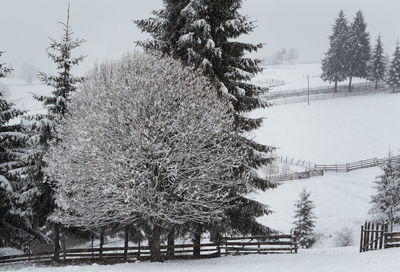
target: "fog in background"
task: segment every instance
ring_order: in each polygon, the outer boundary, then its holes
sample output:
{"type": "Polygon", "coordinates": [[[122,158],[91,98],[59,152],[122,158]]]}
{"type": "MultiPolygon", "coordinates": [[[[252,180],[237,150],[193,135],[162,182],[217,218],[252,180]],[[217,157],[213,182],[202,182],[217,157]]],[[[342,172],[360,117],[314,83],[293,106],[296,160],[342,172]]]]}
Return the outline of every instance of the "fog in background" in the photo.
{"type": "MultiPolygon", "coordinates": [[[[282,48],[296,48],[299,54],[299,61],[310,62],[319,62],[328,46],[328,37],[331,33],[331,29],[338,12],[343,9],[351,21],[357,10],[361,9],[365,15],[373,46],[378,33],[382,34],[386,52],[391,55],[396,41],[400,34],[398,11],[400,7],[400,1],[396,0],[250,0],[244,0],[242,13],[247,15],[256,22],[257,27],[254,33],[245,38],[246,41],[265,43],[265,47],[256,55],[263,57],[272,55],[282,48]]],[[[141,33],[131,20],[150,17],[151,10],[162,8],[162,0],[71,0],[71,14],[70,23],[74,33],[74,37],[84,38],[88,41],[76,52],[89,56],[76,72],[83,73],[89,69],[96,61],[101,61],[105,59],[114,59],[135,48],[134,41],[147,38],[147,35],[141,33]]],[[[49,45],[49,37],[60,38],[62,34],[62,26],[56,22],[65,21],[68,1],[64,0],[0,0],[0,51],[7,51],[0,60],[12,65],[16,70],[18,76],[22,67],[28,63],[35,66],[40,71],[51,72],[55,70],[54,65],[47,57],[45,50],[49,45]]]]}

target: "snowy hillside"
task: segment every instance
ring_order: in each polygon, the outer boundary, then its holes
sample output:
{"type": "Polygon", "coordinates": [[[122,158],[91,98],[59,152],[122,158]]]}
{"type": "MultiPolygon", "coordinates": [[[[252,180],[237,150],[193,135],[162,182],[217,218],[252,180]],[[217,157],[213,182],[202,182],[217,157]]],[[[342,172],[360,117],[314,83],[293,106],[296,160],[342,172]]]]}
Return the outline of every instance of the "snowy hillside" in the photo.
{"type": "MultiPolygon", "coordinates": [[[[253,79],[253,82],[258,85],[265,86],[275,86],[270,88],[270,92],[302,89],[307,88],[308,83],[307,80],[307,76],[310,75],[310,88],[325,86],[333,86],[333,84],[329,84],[329,82],[326,82],[321,79],[321,74],[322,72],[320,63],[311,63],[309,64],[278,65],[268,66],[264,67],[264,71],[253,79]]],[[[365,82],[365,79],[361,79],[355,78],[352,83],[361,83],[365,82]]],[[[348,81],[344,81],[338,85],[348,85],[348,81]]]]}
{"type": "Polygon", "coordinates": [[[351,229],[353,233],[354,245],[358,245],[360,226],[369,218],[368,211],[370,208],[370,197],[374,192],[373,183],[374,177],[380,174],[380,169],[376,167],[352,172],[336,174],[337,173],[326,173],[325,176],[308,179],[290,181],[286,181],[276,189],[257,194],[254,199],[269,205],[274,212],[273,214],[259,219],[261,223],[286,233],[289,233],[293,226],[294,206],[299,194],[303,188],[311,192],[311,200],[315,203],[316,227],[316,233],[321,234],[320,239],[315,246],[318,247],[330,247],[335,246],[335,234],[346,227],[351,229]]]}
{"type": "MultiPolygon", "coordinates": [[[[256,140],[264,144],[276,146],[278,155],[282,155],[307,160],[319,164],[325,164],[344,163],[376,157],[382,158],[387,156],[389,149],[393,152],[398,152],[400,148],[400,142],[398,138],[400,131],[400,123],[397,118],[400,114],[400,94],[381,94],[358,97],[341,98],[314,102],[309,106],[305,104],[291,104],[273,107],[255,112],[254,116],[266,116],[264,124],[254,135],[256,140]]],[[[256,199],[269,205],[275,213],[260,219],[262,223],[288,233],[292,227],[294,211],[294,204],[301,190],[305,188],[311,192],[311,199],[315,202],[316,224],[316,232],[322,234],[318,247],[334,246],[335,233],[346,227],[352,229],[354,236],[354,244],[358,243],[360,225],[369,218],[368,211],[371,207],[370,196],[374,194],[373,181],[382,171],[378,167],[345,173],[325,173],[325,176],[308,179],[283,182],[283,185],[274,190],[256,195],[256,199]]]]}
{"type": "Polygon", "coordinates": [[[340,98],[322,101],[311,102],[310,106],[302,103],[277,106],[254,112],[252,116],[266,117],[263,126],[255,134],[255,139],[264,144],[272,145],[278,148],[277,153],[296,158],[310,161],[317,164],[325,164],[344,163],[377,157],[386,157],[389,150],[396,151],[400,150],[400,142],[397,137],[400,132],[400,124],[398,120],[400,113],[400,94],[391,93],[354,97],[340,98]]]}
{"type": "Polygon", "coordinates": [[[14,103],[18,109],[29,112],[29,114],[35,114],[44,112],[41,102],[36,101],[33,97],[33,94],[40,96],[41,95],[46,95],[51,92],[51,88],[42,84],[41,82],[37,80],[29,84],[25,80],[21,79],[2,78],[0,81],[0,85],[5,92],[4,97],[5,95],[6,99],[14,103]]]}

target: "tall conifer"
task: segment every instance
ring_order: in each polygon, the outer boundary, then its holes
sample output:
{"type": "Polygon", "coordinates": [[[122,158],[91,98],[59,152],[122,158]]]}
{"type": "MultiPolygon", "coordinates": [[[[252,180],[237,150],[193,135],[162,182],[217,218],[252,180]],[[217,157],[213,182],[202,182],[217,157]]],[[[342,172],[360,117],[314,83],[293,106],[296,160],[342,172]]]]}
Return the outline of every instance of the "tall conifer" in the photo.
{"type": "MultiPolygon", "coordinates": [[[[238,41],[238,38],[253,31],[255,27],[254,23],[246,16],[239,13],[242,4],[242,0],[164,0],[164,9],[153,12],[154,18],[135,21],[139,28],[144,32],[150,33],[152,38],[138,43],[147,50],[158,50],[177,58],[187,64],[202,69],[211,79],[218,89],[220,94],[229,97],[231,101],[231,110],[235,113],[235,128],[242,132],[250,131],[261,126],[263,119],[253,119],[243,114],[255,109],[268,106],[259,96],[268,91],[248,82],[256,74],[261,71],[260,60],[247,57],[247,53],[254,52],[261,48],[263,44],[254,44],[238,41]]],[[[255,218],[269,213],[268,207],[260,203],[242,196],[238,200],[238,206],[234,209],[227,210],[227,219],[222,226],[214,227],[219,231],[238,231],[242,233],[253,233],[268,232],[267,228],[258,223],[255,218]]],[[[273,149],[243,137],[241,148],[246,148],[248,155],[244,164],[255,169],[259,166],[270,162],[268,154],[273,149]]],[[[275,186],[275,184],[258,177],[254,172],[252,184],[255,188],[265,190],[275,186]]]]}
{"type": "Polygon", "coordinates": [[[323,80],[335,83],[335,93],[337,90],[338,82],[346,80],[348,72],[347,49],[349,32],[347,20],[343,11],[340,12],[333,28],[333,32],[329,39],[330,39],[330,47],[326,53],[324,58],[322,61],[322,74],[321,76],[323,80]]]}

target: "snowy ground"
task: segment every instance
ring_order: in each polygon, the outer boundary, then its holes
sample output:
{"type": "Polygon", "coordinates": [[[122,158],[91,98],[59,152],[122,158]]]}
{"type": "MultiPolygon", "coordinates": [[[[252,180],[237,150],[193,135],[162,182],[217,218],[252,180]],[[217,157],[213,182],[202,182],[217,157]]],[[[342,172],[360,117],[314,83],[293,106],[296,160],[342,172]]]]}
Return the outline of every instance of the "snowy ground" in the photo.
{"type": "Polygon", "coordinates": [[[179,272],[184,271],[199,272],[214,271],[225,272],[266,271],[289,272],[374,272],[378,271],[393,272],[399,271],[399,259],[400,249],[383,250],[374,252],[369,252],[361,254],[357,252],[358,247],[351,247],[349,248],[323,249],[305,250],[296,255],[255,255],[224,257],[215,259],[183,261],[170,261],[163,263],[140,263],[109,265],[72,266],[58,267],[38,267],[32,266],[28,267],[18,266],[0,266],[0,271],[43,272],[129,272],[133,271],[150,272],[164,271],[165,272],[179,272]]]}
{"type": "MultiPolygon", "coordinates": [[[[307,88],[307,76],[310,75],[310,87],[333,86],[333,84],[329,84],[329,82],[326,82],[321,79],[321,74],[322,72],[320,63],[311,63],[309,64],[278,65],[268,66],[264,67],[264,71],[253,79],[254,84],[255,83],[263,86],[267,86],[271,83],[282,81],[284,81],[284,85],[274,87],[270,88],[270,92],[277,91],[294,90],[307,88]]],[[[352,81],[355,83],[364,83],[366,80],[356,78],[352,81]]],[[[344,81],[338,85],[347,85],[349,81],[344,81]]]]}
{"type": "Polygon", "coordinates": [[[283,155],[313,162],[317,164],[325,164],[344,163],[377,157],[386,157],[389,151],[399,151],[400,143],[398,136],[400,132],[400,123],[398,119],[400,115],[400,94],[385,93],[356,97],[337,98],[329,100],[312,102],[309,107],[304,103],[282,105],[256,111],[252,116],[267,117],[263,125],[255,134],[255,140],[261,143],[275,146],[279,148],[277,153],[283,155]]]}
{"type": "Polygon", "coordinates": [[[336,233],[346,227],[352,229],[354,245],[357,245],[359,241],[360,226],[369,218],[368,211],[370,207],[370,197],[374,192],[373,184],[374,178],[380,173],[380,169],[376,167],[345,173],[326,173],[325,176],[308,179],[289,181],[283,182],[281,186],[274,190],[270,190],[255,195],[254,198],[270,206],[274,213],[259,219],[260,222],[266,225],[288,234],[293,226],[294,205],[298,198],[298,195],[303,188],[311,192],[311,200],[315,203],[316,227],[315,232],[322,235],[315,246],[319,248],[328,247],[334,247],[336,240],[336,233]]]}
{"type": "Polygon", "coordinates": [[[40,96],[41,95],[47,95],[51,92],[51,88],[42,84],[41,82],[37,80],[29,84],[25,80],[21,79],[2,78],[0,81],[0,88],[5,91],[4,95],[8,101],[10,101],[14,103],[18,109],[26,111],[30,114],[36,114],[46,112],[43,110],[42,103],[38,101],[33,98],[33,94],[40,96]]]}

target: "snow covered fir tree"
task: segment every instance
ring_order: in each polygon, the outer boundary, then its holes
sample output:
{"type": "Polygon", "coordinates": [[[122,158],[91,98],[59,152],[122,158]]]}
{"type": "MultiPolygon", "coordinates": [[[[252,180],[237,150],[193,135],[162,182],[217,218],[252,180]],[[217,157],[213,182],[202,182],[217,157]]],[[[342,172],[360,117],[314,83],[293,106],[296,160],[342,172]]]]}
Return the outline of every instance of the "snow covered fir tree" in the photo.
{"type": "Polygon", "coordinates": [[[56,75],[51,75],[41,72],[39,76],[44,84],[53,88],[51,96],[34,96],[37,100],[43,103],[43,105],[47,110],[47,114],[32,116],[36,121],[31,125],[29,133],[31,134],[29,141],[30,147],[34,155],[34,159],[28,173],[28,179],[34,184],[31,187],[38,191],[32,204],[34,222],[36,226],[42,226],[46,224],[48,217],[54,210],[53,189],[55,185],[56,181],[44,175],[42,169],[45,165],[42,159],[43,155],[47,152],[49,142],[55,139],[56,135],[55,128],[57,122],[68,112],[67,108],[67,104],[70,99],[71,93],[75,92],[77,84],[83,81],[83,77],[77,77],[72,75],[71,71],[73,67],[78,65],[84,60],[84,56],[73,57],[72,51],[80,46],[84,41],[83,39],[73,38],[69,20],[70,16],[68,6],[67,18],[65,23],[61,23],[63,27],[63,38],[59,41],[51,38],[50,48],[47,51],[48,56],[56,65],[58,72],[56,75]]]}
{"type": "Polygon", "coordinates": [[[396,89],[400,87],[400,46],[399,41],[397,41],[395,50],[393,56],[392,61],[391,61],[388,73],[387,83],[393,90],[394,93],[396,89]]]}
{"type": "MultiPolygon", "coordinates": [[[[251,44],[237,40],[244,35],[251,33],[255,27],[254,23],[239,12],[242,5],[242,0],[217,1],[205,0],[187,0],[181,1],[163,0],[164,8],[153,12],[154,18],[135,21],[141,30],[150,34],[152,38],[148,40],[137,43],[148,51],[157,50],[181,60],[184,63],[200,69],[208,76],[216,87],[221,99],[227,96],[230,100],[227,110],[233,109],[234,117],[234,128],[240,132],[246,132],[251,131],[261,126],[262,118],[254,119],[247,117],[245,113],[261,107],[266,107],[267,103],[261,100],[259,96],[265,93],[266,89],[252,85],[249,81],[256,74],[261,71],[260,60],[248,57],[247,53],[254,52],[261,48],[263,44],[251,44]]],[[[195,240],[198,245],[202,231],[208,230],[215,239],[225,233],[257,234],[268,233],[269,229],[256,221],[256,217],[270,213],[267,206],[249,198],[242,196],[235,201],[238,205],[234,208],[226,210],[226,220],[206,226],[195,226],[195,240]]],[[[238,147],[247,149],[247,155],[244,159],[244,164],[251,166],[254,170],[259,167],[270,162],[270,152],[274,149],[243,137],[238,147]]],[[[265,190],[276,187],[276,184],[260,177],[253,171],[251,184],[256,189],[265,190]]],[[[237,171],[237,175],[241,176],[241,171],[237,171]]]]}
{"type": "Polygon", "coordinates": [[[342,9],[338,15],[338,16],[333,27],[333,34],[329,37],[330,41],[330,46],[324,57],[322,61],[322,71],[321,78],[325,81],[334,82],[335,84],[334,90],[337,92],[338,82],[341,82],[347,79],[348,71],[348,45],[349,29],[347,19],[342,9]]]}
{"type": "MultiPolygon", "coordinates": [[[[19,117],[24,113],[15,108],[13,104],[5,100],[3,91],[0,89],[0,247],[12,247],[24,250],[28,248],[31,244],[39,242],[44,242],[42,235],[34,230],[30,224],[29,211],[25,211],[22,207],[26,202],[30,200],[28,195],[24,193],[25,185],[21,176],[24,171],[29,153],[25,147],[27,137],[23,130],[22,126],[19,122],[11,121],[15,118],[19,117]]],[[[0,78],[5,77],[11,70],[0,62],[0,78]]],[[[1,57],[3,52],[0,52],[1,57]]]]}
{"type": "Polygon", "coordinates": [[[311,247],[314,241],[314,233],[315,223],[314,219],[316,218],[313,212],[314,207],[315,207],[313,203],[310,199],[311,192],[307,192],[304,188],[303,191],[299,194],[299,198],[295,205],[296,208],[294,217],[295,221],[293,222],[294,226],[293,230],[298,238],[298,242],[301,247],[306,248],[311,247]]]}
{"type": "Polygon", "coordinates": [[[369,73],[369,79],[375,82],[375,89],[378,89],[378,85],[379,81],[383,81],[385,79],[386,71],[386,63],[384,51],[383,46],[381,39],[381,38],[380,34],[377,39],[375,47],[373,51],[372,57],[370,62],[369,73]]]}
{"type": "Polygon", "coordinates": [[[367,27],[363,14],[361,10],[356,13],[353,23],[349,26],[349,33],[347,41],[348,50],[346,55],[348,60],[348,73],[347,75],[349,79],[349,91],[351,91],[353,77],[364,78],[368,78],[368,66],[370,59],[371,48],[369,34],[366,29],[367,27]]]}
{"type": "Polygon", "coordinates": [[[377,193],[373,196],[371,202],[373,206],[370,210],[370,212],[374,217],[376,221],[383,223],[390,223],[390,230],[393,231],[393,225],[400,222],[400,163],[394,160],[389,153],[389,158],[382,167],[383,174],[377,177],[375,181],[377,193]]]}

